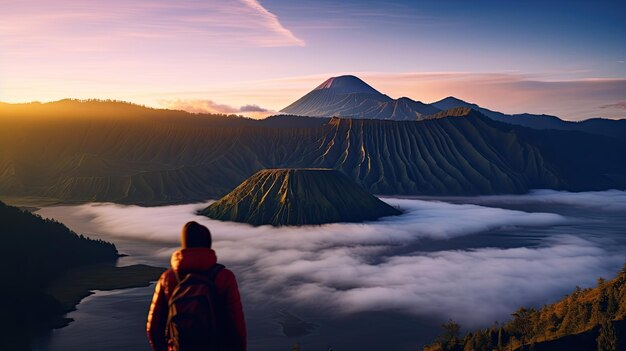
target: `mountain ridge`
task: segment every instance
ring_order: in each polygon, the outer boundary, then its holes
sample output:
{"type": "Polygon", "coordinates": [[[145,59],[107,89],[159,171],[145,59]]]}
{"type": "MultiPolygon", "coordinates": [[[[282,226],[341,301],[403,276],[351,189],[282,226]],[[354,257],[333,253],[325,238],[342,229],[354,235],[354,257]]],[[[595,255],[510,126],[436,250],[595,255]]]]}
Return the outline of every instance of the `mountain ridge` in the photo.
{"type": "Polygon", "coordinates": [[[348,118],[369,119],[412,120],[421,120],[442,111],[458,107],[467,107],[475,109],[490,118],[497,121],[515,125],[519,125],[535,129],[551,129],[577,131],[606,136],[626,140],[626,119],[618,120],[595,118],[577,122],[567,121],[553,115],[524,113],[518,114],[506,114],[488,109],[473,103],[467,102],[452,96],[447,97],[429,104],[403,97],[395,99],[381,93],[357,77],[353,76],[342,76],[330,78],[313,90],[280,111],[286,114],[319,117],[331,117],[336,116],[348,118]],[[334,81],[338,81],[337,87],[333,88],[334,81]]]}
{"type": "Polygon", "coordinates": [[[626,140],[626,119],[622,119],[616,120],[604,118],[592,118],[580,121],[568,121],[552,115],[523,113],[519,114],[507,114],[491,110],[480,106],[476,104],[467,102],[452,96],[450,96],[430,104],[433,106],[445,110],[457,107],[468,107],[476,110],[482,113],[491,119],[509,124],[518,125],[534,129],[548,129],[574,131],[582,132],[612,137],[617,139],[626,140]]]}
{"type": "Polygon", "coordinates": [[[141,118],[124,118],[124,113],[110,120],[98,105],[75,101],[76,112],[68,112],[66,117],[44,107],[31,116],[0,113],[0,199],[39,199],[57,203],[102,201],[148,205],[194,202],[222,197],[251,175],[264,168],[330,168],[339,170],[369,192],[381,195],[474,195],[522,193],[539,188],[574,191],[626,188],[626,156],[621,152],[626,146],[620,140],[572,131],[538,130],[495,121],[475,111],[463,117],[448,117],[418,121],[405,121],[277,116],[263,120],[197,115],[176,111],[142,109],[141,118]],[[92,113],[84,106],[95,106],[92,113]]]}

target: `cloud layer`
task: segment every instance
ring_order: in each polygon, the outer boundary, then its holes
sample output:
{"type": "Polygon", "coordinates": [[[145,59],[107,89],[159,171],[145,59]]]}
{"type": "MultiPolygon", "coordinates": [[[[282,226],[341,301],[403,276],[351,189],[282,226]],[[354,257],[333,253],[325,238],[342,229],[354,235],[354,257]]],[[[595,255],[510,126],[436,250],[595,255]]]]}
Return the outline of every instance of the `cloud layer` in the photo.
{"type": "MultiPolygon", "coordinates": [[[[180,224],[190,220],[196,220],[210,227],[214,235],[214,245],[221,260],[236,270],[247,302],[307,306],[332,314],[346,314],[360,311],[393,310],[412,314],[454,318],[467,326],[488,324],[497,319],[503,319],[518,306],[533,303],[547,303],[568,292],[576,285],[589,286],[600,276],[610,277],[623,261],[623,255],[609,252],[595,243],[573,235],[560,235],[543,240],[539,246],[507,248],[485,247],[469,250],[420,251],[419,246],[423,240],[447,240],[484,231],[502,229],[497,235],[508,236],[506,228],[559,226],[569,223],[571,219],[552,213],[531,213],[472,205],[458,205],[433,201],[384,199],[389,203],[407,210],[406,214],[363,224],[333,224],[321,226],[271,228],[221,222],[194,215],[195,211],[207,204],[187,205],[147,208],[109,204],[89,204],[55,211],[71,211],[73,216],[88,218],[108,239],[125,238],[156,243],[152,259],[164,264],[178,243],[180,224]],[[401,252],[410,245],[418,248],[401,252]]],[[[534,195],[541,201],[549,195],[556,198],[559,194],[539,194],[534,195]]],[[[571,204],[570,199],[557,202],[571,204]]]]}
{"type": "Polygon", "coordinates": [[[615,212],[621,211],[626,212],[626,192],[617,190],[600,191],[592,192],[571,192],[548,190],[534,190],[525,195],[507,195],[483,196],[475,198],[476,202],[483,204],[499,203],[518,204],[549,204],[564,205],[582,208],[592,208],[615,212]]]}

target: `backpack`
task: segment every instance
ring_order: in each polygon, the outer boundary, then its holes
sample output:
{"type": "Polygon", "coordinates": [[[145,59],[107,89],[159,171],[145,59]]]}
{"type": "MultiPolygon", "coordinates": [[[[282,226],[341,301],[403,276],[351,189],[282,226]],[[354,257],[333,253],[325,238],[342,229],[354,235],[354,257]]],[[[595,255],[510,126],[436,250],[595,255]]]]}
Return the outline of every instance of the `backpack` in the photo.
{"type": "Polygon", "coordinates": [[[220,334],[220,325],[218,315],[218,311],[223,304],[219,304],[216,287],[214,281],[219,271],[225,267],[221,264],[217,264],[207,272],[197,272],[186,274],[183,278],[179,277],[178,272],[174,272],[178,281],[168,300],[168,316],[166,328],[166,334],[168,341],[168,350],[176,351],[211,350],[217,350],[221,349],[220,334]]]}

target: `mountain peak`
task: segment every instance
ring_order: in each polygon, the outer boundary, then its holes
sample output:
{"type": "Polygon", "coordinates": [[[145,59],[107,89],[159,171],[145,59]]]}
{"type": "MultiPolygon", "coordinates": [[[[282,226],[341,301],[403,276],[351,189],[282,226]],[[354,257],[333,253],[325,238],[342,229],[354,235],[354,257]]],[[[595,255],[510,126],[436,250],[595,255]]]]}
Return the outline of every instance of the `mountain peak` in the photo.
{"type": "Polygon", "coordinates": [[[458,103],[469,104],[465,101],[460,99],[453,96],[449,96],[445,98],[440,100],[439,102],[456,102],[458,103]]]}
{"type": "Polygon", "coordinates": [[[472,103],[470,103],[460,99],[453,96],[449,96],[447,97],[442,99],[438,101],[432,103],[432,105],[436,106],[442,109],[443,110],[452,108],[457,107],[477,107],[477,105],[472,103]]]}
{"type": "Polygon", "coordinates": [[[338,93],[343,93],[347,94],[356,93],[364,93],[382,95],[381,93],[356,76],[350,75],[341,75],[343,76],[331,77],[324,82],[313,90],[331,89],[338,93]]]}

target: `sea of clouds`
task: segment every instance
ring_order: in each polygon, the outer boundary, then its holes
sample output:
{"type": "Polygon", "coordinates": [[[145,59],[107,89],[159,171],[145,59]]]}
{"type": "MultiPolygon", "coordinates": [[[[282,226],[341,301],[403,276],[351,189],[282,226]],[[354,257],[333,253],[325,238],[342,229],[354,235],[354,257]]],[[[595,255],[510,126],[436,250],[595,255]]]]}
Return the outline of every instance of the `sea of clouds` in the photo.
{"type": "MultiPolygon", "coordinates": [[[[453,318],[466,326],[488,325],[497,319],[503,320],[520,305],[552,302],[578,285],[591,287],[599,276],[612,277],[624,261],[623,251],[608,250],[600,244],[575,235],[561,234],[543,239],[539,245],[509,248],[485,247],[461,250],[419,251],[420,241],[446,240],[492,230],[503,236],[510,235],[508,228],[567,226],[573,219],[554,213],[534,213],[468,204],[452,204],[447,202],[384,198],[386,202],[405,211],[403,215],[368,223],[276,228],[270,226],[254,227],[243,224],[220,222],[196,215],[196,211],[209,203],[158,207],[125,206],[113,204],[89,204],[65,208],[66,212],[89,221],[106,238],[115,242],[116,238],[149,242],[155,260],[164,263],[177,247],[182,224],[192,219],[211,228],[218,257],[236,272],[247,303],[273,303],[303,307],[313,307],[325,313],[346,314],[364,311],[390,310],[420,315],[453,318]]],[[[512,196],[511,200],[527,203],[547,201],[574,206],[585,205],[620,210],[616,203],[626,204],[626,192],[566,193],[540,191],[529,195],[512,196]]],[[[62,207],[42,214],[52,215],[62,207]]]]}
{"type": "Polygon", "coordinates": [[[570,192],[542,189],[540,190],[535,190],[523,195],[507,195],[481,196],[474,199],[476,203],[488,204],[496,202],[500,203],[505,202],[511,204],[551,204],[564,205],[582,208],[594,208],[614,212],[622,212],[626,214],[626,191],[614,190],[587,192],[570,192]]]}

